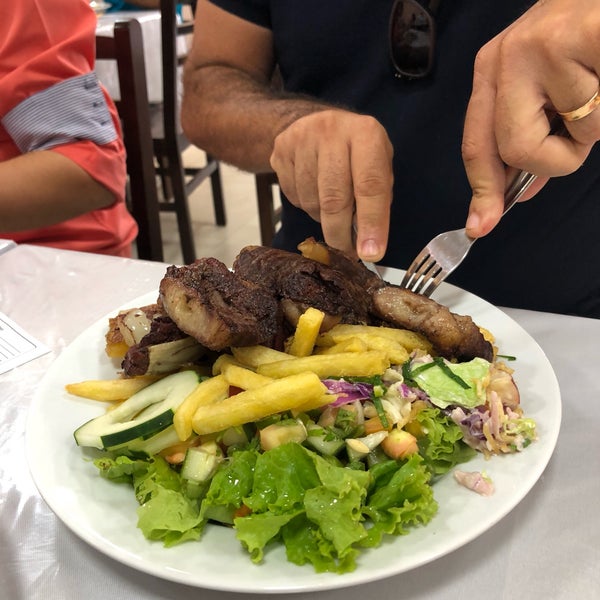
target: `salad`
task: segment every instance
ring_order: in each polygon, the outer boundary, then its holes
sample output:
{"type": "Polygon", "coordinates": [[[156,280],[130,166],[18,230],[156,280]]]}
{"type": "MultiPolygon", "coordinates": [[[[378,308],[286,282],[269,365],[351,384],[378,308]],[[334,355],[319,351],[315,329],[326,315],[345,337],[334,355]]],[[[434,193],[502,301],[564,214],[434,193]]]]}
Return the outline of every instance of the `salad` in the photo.
{"type": "MultiPolygon", "coordinates": [[[[496,356],[492,363],[480,358],[458,364],[434,355],[427,344],[386,345],[387,351],[371,337],[374,328],[357,327],[357,334],[338,341],[334,336],[314,333],[309,345],[299,330],[283,353],[262,347],[232,349],[207,365],[182,365],[180,370],[162,377],[115,380],[130,386],[138,381],[140,390],[73,432],[78,446],[98,448],[100,455],[93,461],[100,475],[118,484],[130,486],[138,502],[138,526],[146,538],[168,546],[200,539],[209,522],[229,527],[254,562],[261,563],[272,544],[284,544],[288,561],[298,565],[310,564],[318,572],[346,573],[355,569],[359,554],[382,543],[389,536],[407,535],[412,528],[426,525],[436,513],[435,481],[453,470],[458,481],[481,493],[490,493],[491,483],[484,475],[455,470],[480,451],[487,456],[521,451],[536,439],[535,423],[523,415],[517,390],[505,358],[496,356]],[[359,351],[348,349],[357,339],[365,343],[359,351]]],[[[78,383],[66,387],[76,394],[78,383]]]]}

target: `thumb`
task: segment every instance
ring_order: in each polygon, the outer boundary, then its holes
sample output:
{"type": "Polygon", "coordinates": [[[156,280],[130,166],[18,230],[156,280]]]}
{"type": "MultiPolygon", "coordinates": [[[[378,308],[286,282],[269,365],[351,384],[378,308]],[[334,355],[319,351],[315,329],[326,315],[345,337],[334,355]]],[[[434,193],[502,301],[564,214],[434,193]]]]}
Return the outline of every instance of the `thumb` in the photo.
{"type": "Polygon", "coordinates": [[[491,231],[499,221],[503,212],[504,202],[502,193],[499,194],[491,188],[489,189],[475,188],[473,192],[465,227],[468,237],[475,238],[483,237],[491,231]]]}

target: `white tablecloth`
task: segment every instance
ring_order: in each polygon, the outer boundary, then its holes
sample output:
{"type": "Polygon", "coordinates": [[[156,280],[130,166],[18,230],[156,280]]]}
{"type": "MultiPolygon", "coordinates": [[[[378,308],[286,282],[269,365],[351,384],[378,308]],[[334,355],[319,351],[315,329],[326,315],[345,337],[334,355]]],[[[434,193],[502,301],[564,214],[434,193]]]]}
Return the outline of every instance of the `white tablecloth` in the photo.
{"type": "MultiPolygon", "coordinates": [[[[161,264],[25,246],[14,247],[0,255],[0,310],[53,351],[46,355],[0,376],[0,597],[12,600],[124,600],[265,598],[191,588],[155,578],[119,564],[81,541],[53,515],[40,497],[30,477],[24,454],[24,435],[27,412],[37,385],[54,358],[85,328],[119,306],[157,288],[166,266],[161,264]]],[[[600,493],[600,388],[597,375],[600,344],[600,321],[519,310],[505,310],[543,347],[555,370],[562,390],[563,418],[558,445],[544,473],[527,497],[507,516],[478,539],[424,567],[374,583],[333,591],[295,594],[297,599],[345,600],[382,599],[439,600],[479,597],[489,600],[591,600],[600,597],[600,517],[597,510],[600,493]]]]}
{"type": "MultiPolygon", "coordinates": [[[[118,11],[102,14],[98,19],[96,34],[101,36],[112,37],[115,21],[134,19],[138,21],[141,25],[148,92],[148,99],[150,103],[161,103],[163,97],[162,86],[161,17],[159,10],[141,10],[139,11],[118,11]]],[[[106,88],[112,98],[116,100],[120,99],[118,75],[115,62],[107,60],[96,61],[95,70],[99,79],[106,88]]],[[[185,38],[178,38],[178,51],[183,54],[186,50],[186,42],[185,38]]]]}

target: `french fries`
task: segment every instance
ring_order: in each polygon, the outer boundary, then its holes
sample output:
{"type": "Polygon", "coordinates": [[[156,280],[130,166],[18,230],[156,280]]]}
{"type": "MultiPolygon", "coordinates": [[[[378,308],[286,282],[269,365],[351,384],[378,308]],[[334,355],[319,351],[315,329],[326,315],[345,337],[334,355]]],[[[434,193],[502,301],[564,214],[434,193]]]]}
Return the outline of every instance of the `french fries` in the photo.
{"type": "MultiPolygon", "coordinates": [[[[294,333],[286,342],[286,353],[265,346],[235,347],[220,355],[208,370],[210,377],[200,382],[175,411],[173,424],[178,437],[183,443],[195,434],[202,435],[219,432],[289,410],[293,414],[314,409],[333,402],[336,396],[329,393],[321,380],[330,377],[368,377],[382,374],[391,364],[403,364],[415,348],[430,352],[432,346],[424,337],[411,331],[375,326],[339,324],[320,334],[325,314],[319,310],[310,307],[300,316],[294,333]]],[[[156,375],[145,375],[128,379],[92,380],[68,384],[66,388],[68,392],[82,397],[109,402],[125,400],[146,386],[161,378],[156,375]]],[[[373,427],[382,425],[372,422],[373,427]]]]}
{"type": "Polygon", "coordinates": [[[293,356],[300,357],[305,357],[311,355],[325,315],[321,310],[310,307],[299,317],[295,332],[286,351],[293,356]]]}
{"type": "Polygon", "coordinates": [[[181,441],[187,440],[192,434],[192,419],[200,407],[205,407],[219,402],[228,397],[230,384],[223,375],[218,375],[201,381],[191,394],[187,396],[181,405],[176,409],[173,420],[173,425],[178,436],[181,441]]]}
{"type": "Polygon", "coordinates": [[[422,349],[430,353],[432,349],[432,344],[422,335],[409,330],[392,328],[390,327],[346,324],[338,324],[319,336],[316,341],[316,346],[331,346],[344,340],[349,337],[358,337],[363,340],[367,336],[372,336],[383,337],[394,341],[405,348],[409,353],[416,349],[422,349]]]}
{"type": "Polygon", "coordinates": [[[327,377],[366,377],[381,374],[392,364],[401,364],[409,359],[409,353],[416,348],[431,350],[431,344],[420,335],[413,332],[383,327],[356,325],[337,325],[323,335],[319,333],[324,316],[323,312],[310,308],[300,318],[294,334],[287,344],[287,352],[282,352],[263,346],[232,348],[232,355],[223,355],[217,359],[212,372],[219,373],[231,386],[245,390],[237,394],[199,405],[192,417],[188,411],[184,418],[192,420],[185,430],[201,435],[213,433],[263,418],[270,415],[289,410],[296,413],[320,407],[332,402],[334,398],[319,381],[327,377]]]}
{"type": "Polygon", "coordinates": [[[265,346],[259,345],[254,346],[240,347],[231,348],[234,357],[241,363],[254,369],[256,369],[260,364],[274,362],[280,360],[285,360],[290,358],[289,354],[275,350],[265,346]]]}
{"type": "Polygon", "coordinates": [[[233,364],[238,365],[240,364],[232,355],[228,354],[220,354],[214,362],[211,370],[213,375],[217,375],[222,372],[223,368],[226,364],[233,364]]]}
{"type": "Polygon", "coordinates": [[[160,376],[152,375],[143,375],[138,377],[128,378],[121,378],[110,380],[89,380],[68,384],[64,387],[68,393],[89,399],[106,402],[116,402],[125,400],[145,387],[161,378],[160,376]]]}
{"type": "Polygon", "coordinates": [[[327,389],[316,374],[311,372],[305,372],[274,380],[259,388],[245,391],[218,402],[198,407],[192,419],[192,428],[199,436],[221,431],[261,419],[271,415],[311,403],[315,404],[328,402],[332,399],[331,395],[327,396],[327,389]]]}
{"type": "Polygon", "coordinates": [[[383,351],[368,351],[362,353],[346,352],[338,354],[322,355],[313,355],[305,357],[295,358],[262,364],[257,367],[257,372],[268,377],[279,378],[307,371],[317,374],[320,378],[335,377],[348,377],[371,376],[383,373],[391,364],[383,351]]]}
{"type": "Polygon", "coordinates": [[[375,333],[353,334],[335,334],[330,337],[322,337],[319,341],[321,345],[317,350],[317,354],[336,354],[342,352],[364,352],[370,350],[375,350],[384,352],[391,364],[402,364],[408,360],[409,356],[409,351],[402,345],[394,339],[375,333]],[[327,345],[331,343],[334,345],[327,345]]]}
{"type": "Polygon", "coordinates": [[[328,347],[323,346],[315,348],[315,354],[337,354],[345,352],[365,352],[369,349],[366,343],[361,338],[354,336],[345,339],[328,347]]]}
{"type": "Polygon", "coordinates": [[[231,386],[245,390],[255,389],[263,386],[273,381],[272,378],[256,373],[256,372],[242,366],[231,363],[225,363],[222,368],[222,374],[231,386]]]}

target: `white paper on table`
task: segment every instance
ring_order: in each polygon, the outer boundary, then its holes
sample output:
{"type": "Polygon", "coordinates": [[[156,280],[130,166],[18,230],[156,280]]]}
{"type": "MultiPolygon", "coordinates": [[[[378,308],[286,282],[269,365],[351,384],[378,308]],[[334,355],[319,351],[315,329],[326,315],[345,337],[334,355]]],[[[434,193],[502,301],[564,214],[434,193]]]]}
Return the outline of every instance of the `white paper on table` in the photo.
{"type": "Polygon", "coordinates": [[[15,242],[11,240],[1,239],[0,240],[0,254],[1,254],[15,247],[17,247],[16,246],[15,242]]]}
{"type": "Polygon", "coordinates": [[[45,346],[25,331],[5,315],[0,312],[0,375],[8,371],[43,355],[51,351],[45,346]]]}

